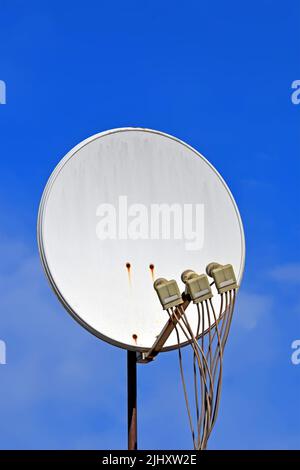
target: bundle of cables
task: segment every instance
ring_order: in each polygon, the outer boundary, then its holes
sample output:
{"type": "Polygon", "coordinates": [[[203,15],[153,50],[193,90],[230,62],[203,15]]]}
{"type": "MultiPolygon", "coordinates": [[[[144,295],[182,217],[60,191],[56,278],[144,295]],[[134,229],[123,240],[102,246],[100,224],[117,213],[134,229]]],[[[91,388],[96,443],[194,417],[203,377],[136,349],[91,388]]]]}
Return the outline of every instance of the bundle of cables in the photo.
{"type": "Polygon", "coordinates": [[[163,307],[173,323],[178,342],[179,365],[184,394],[194,448],[198,450],[206,449],[208,441],[217,418],[221,395],[223,358],[225,347],[230,329],[235,304],[236,294],[238,287],[232,266],[228,264],[224,266],[216,263],[210,263],[206,269],[206,274],[198,274],[193,271],[189,270],[183,272],[181,278],[186,287],[182,296],[175,280],[168,281],[161,278],[155,281],[154,286],[163,307]],[[196,411],[195,415],[196,423],[192,416],[184,372],[181,347],[182,343],[181,337],[185,339],[184,343],[190,344],[193,354],[193,379],[196,411]],[[196,328],[192,327],[188,319],[187,309],[192,302],[197,318],[196,328]],[[214,296],[212,289],[216,290],[217,295],[214,296]],[[207,275],[214,280],[210,283],[207,275]]]}

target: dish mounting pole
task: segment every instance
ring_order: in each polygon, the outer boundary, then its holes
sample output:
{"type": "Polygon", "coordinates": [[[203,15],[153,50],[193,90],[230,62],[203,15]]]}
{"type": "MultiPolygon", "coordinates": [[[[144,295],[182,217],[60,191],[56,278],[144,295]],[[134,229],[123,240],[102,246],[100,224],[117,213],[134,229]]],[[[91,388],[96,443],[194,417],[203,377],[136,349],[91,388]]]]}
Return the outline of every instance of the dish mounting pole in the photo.
{"type": "Polygon", "coordinates": [[[128,409],[128,450],[137,450],[137,361],[136,352],[128,350],[127,353],[127,387],[128,409]]]}
{"type": "Polygon", "coordinates": [[[159,353],[181,317],[183,311],[185,311],[190,302],[189,300],[185,300],[182,306],[181,312],[178,308],[165,325],[160,334],[157,338],[152,347],[147,353],[140,353],[138,354],[134,351],[127,350],[127,389],[128,411],[128,450],[137,450],[137,363],[147,363],[152,361],[159,353]]]}

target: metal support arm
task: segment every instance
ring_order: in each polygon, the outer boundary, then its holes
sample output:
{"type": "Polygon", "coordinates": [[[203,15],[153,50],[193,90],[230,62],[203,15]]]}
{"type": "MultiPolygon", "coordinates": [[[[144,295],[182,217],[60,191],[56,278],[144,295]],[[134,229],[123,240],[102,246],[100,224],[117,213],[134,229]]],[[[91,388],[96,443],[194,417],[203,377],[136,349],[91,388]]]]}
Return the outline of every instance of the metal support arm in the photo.
{"type": "Polygon", "coordinates": [[[161,351],[164,345],[171,334],[182,315],[182,311],[186,310],[190,302],[189,300],[185,300],[180,309],[176,308],[175,312],[171,316],[167,322],[159,335],[151,348],[146,352],[139,353],[137,356],[137,363],[147,363],[153,360],[161,351]]]}

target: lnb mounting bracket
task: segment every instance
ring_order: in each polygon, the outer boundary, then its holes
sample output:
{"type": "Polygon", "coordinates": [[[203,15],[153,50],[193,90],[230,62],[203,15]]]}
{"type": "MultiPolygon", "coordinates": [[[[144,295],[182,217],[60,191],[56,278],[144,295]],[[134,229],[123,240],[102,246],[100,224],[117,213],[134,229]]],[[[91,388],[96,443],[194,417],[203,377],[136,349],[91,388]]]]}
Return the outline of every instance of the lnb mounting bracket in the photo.
{"type": "Polygon", "coordinates": [[[137,354],[137,362],[143,364],[153,361],[156,356],[160,353],[164,345],[171,334],[175,328],[178,322],[181,318],[184,312],[187,308],[191,300],[185,300],[180,306],[180,308],[177,307],[170,317],[160,333],[155,341],[153,345],[148,351],[142,352],[137,354]]]}

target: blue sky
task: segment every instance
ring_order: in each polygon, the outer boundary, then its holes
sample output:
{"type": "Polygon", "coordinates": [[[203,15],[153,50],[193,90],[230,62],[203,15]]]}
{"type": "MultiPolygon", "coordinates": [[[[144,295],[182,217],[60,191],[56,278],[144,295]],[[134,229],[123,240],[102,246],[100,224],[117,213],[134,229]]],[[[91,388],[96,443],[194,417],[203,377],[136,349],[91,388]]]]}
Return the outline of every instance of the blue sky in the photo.
{"type": "MultiPolygon", "coordinates": [[[[116,127],[137,126],[158,129],[181,138],[203,153],[223,175],[237,200],[244,223],[247,246],[246,271],[226,352],[222,403],[219,418],[209,444],[210,449],[300,448],[298,387],[300,367],[291,363],[291,342],[300,338],[300,303],[298,292],[300,286],[299,157],[299,107],[291,103],[291,82],[300,78],[299,1],[254,0],[250,2],[159,1],[129,2],[13,1],[0,0],[0,77],[7,85],[7,105],[0,105],[0,214],[0,338],[7,343],[7,364],[0,366],[0,449],[65,448],[126,448],[126,353],[98,340],[83,329],[66,314],[49,288],[39,263],[35,232],[39,199],[50,172],[64,154],[83,139],[97,132],[116,127]]],[[[153,364],[139,367],[139,429],[140,447],[146,449],[191,448],[191,442],[180,384],[176,352],[161,355],[153,364]]]]}

